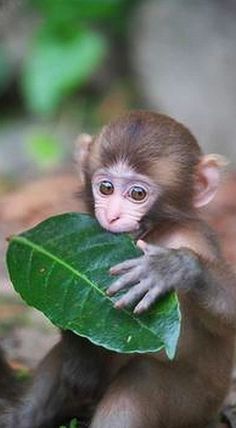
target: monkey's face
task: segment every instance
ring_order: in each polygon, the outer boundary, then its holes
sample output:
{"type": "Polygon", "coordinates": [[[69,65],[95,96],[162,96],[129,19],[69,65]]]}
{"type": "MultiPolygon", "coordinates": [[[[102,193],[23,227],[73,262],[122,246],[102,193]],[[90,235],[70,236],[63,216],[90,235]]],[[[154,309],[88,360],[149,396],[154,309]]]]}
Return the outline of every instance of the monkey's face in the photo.
{"type": "Polygon", "coordinates": [[[94,199],[95,215],[102,227],[114,233],[129,232],[133,232],[138,230],[140,221],[158,198],[160,191],[157,185],[151,179],[136,172],[126,163],[120,162],[108,168],[99,169],[92,177],[92,187],[94,199]]]}

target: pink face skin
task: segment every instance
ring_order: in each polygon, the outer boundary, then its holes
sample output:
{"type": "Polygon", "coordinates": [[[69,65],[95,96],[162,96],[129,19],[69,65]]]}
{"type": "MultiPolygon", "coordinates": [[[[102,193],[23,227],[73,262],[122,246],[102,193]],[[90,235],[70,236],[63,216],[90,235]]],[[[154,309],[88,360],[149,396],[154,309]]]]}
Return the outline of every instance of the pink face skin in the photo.
{"type": "Polygon", "coordinates": [[[157,185],[152,180],[145,176],[137,173],[125,162],[119,162],[111,167],[96,171],[92,178],[92,186],[95,205],[95,214],[97,219],[103,228],[114,233],[129,232],[136,231],[139,227],[139,222],[155,201],[160,193],[157,185]]]}

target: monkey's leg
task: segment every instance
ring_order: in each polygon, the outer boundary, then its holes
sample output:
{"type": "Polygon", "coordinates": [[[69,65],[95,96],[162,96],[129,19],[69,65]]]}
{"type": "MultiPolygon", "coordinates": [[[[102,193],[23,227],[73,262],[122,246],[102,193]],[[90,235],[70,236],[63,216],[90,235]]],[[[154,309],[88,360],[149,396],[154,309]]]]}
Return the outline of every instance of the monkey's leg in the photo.
{"type": "Polygon", "coordinates": [[[90,428],[193,428],[206,428],[214,414],[213,409],[217,411],[214,405],[210,404],[206,392],[206,385],[199,384],[198,375],[186,368],[178,370],[173,362],[173,368],[168,364],[155,361],[154,358],[144,357],[138,357],[134,360],[130,361],[118,374],[115,379],[109,387],[98,405],[94,416],[91,423],[90,428]]]}
{"type": "Polygon", "coordinates": [[[90,411],[98,399],[99,395],[106,378],[103,372],[103,359],[102,350],[95,349],[92,344],[85,339],[68,332],[64,332],[62,339],[48,354],[39,366],[31,385],[29,389],[18,405],[5,417],[4,424],[0,425],[3,428],[53,428],[58,425],[75,416],[84,419],[87,415],[91,418],[90,411]]]}
{"type": "Polygon", "coordinates": [[[229,405],[224,408],[222,412],[222,420],[224,421],[225,425],[225,427],[236,428],[236,404],[232,405],[229,405]]]}
{"type": "Polygon", "coordinates": [[[7,412],[0,417],[1,428],[12,428],[16,427],[21,428],[38,428],[45,422],[45,428],[48,426],[46,422],[54,420],[57,406],[62,404],[64,398],[60,389],[59,380],[59,375],[61,367],[61,342],[54,347],[41,363],[27,392],[21,398],[16,406],[9,408],[7,412]]]}
{"type": "Polygon", "coordinates": [[[21,386],[17,380],[14,372],[8,364],[3,353],[2,349],[0,347],[0,427],[2,427],[1,420],[1,416],[6,410],[10,406],[17,400],[17,396],[21,393],[21,386]]]}

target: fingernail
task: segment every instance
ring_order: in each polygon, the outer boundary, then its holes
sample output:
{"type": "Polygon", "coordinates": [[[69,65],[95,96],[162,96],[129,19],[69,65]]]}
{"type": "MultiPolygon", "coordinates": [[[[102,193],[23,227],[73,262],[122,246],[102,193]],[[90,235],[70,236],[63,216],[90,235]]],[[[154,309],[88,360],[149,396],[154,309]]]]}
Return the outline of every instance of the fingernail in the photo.
{"type": "Polygon", "coordinates": [[[115,303],[114,306],[116,309],[121,309],[122,307],[122,303],[118,301],[118,302],[115,303]]]}
{"type": "Polygon", "coordinates": [[[137,242],[137,246],[142,250],[144,251],[146,249],[147,245],[143,240],[138,240],[137,242]]]}

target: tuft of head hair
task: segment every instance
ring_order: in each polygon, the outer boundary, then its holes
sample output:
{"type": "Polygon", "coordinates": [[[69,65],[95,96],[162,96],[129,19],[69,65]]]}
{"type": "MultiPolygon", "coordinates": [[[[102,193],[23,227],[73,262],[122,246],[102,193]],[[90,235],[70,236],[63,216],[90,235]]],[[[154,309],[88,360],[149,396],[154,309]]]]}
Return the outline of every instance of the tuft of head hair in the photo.
{"type": "Polygon", "coordinates": [[[102,159],[109,165],[119,160],[126,161],[134,168],[140,172],[151,162],[155,162],[162,158],[171,158],[178,162],[191,165],[196,164],[202,154],[199,146],[196,140],[189,130],[175,120],[162,114],[146,111],[132,111],[115,120],[103,128],[98,137],[98,142],[100,146],[100,154],[102,159]]]}

